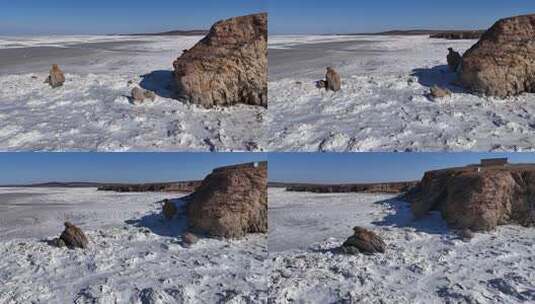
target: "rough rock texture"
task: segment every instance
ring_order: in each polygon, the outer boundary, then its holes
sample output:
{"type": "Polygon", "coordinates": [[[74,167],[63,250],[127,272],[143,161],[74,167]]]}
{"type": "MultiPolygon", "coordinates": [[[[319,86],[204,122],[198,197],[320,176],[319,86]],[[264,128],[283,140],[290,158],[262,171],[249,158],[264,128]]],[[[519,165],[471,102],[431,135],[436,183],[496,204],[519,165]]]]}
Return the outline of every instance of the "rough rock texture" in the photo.
{"type": "Polygon", "coordinates": [[[448,65],[450,71],[455,72],[457,72],[460,66],[462,61],[462,57],[459,52],[454,51],[453,48],[448,48],[449,53],[448,53],[447,57],[447,61],[448,65]]]}
{"type": "Polygon", "coordinates": [[[218,168],[205,178],[201,185],[188,199],[189,203],[187,208],[188,218],[192,231],[218,237],[239,238],[248,233],[267,233],[267,164],[263,162],[255,164],[248,164],[218,168]]]}
{"type": "Polygon", "coordinates": [[[336,70],[330,67],[327,67],[326,78],[325,83],[327,91],[328,90],[335,91],[339,91],[341,88],[341,78],[339,74],[338,74],[336,70]]]}
{"type": "Polygon", "coordinates": [[[171,201],[167,199],[164,200],[163,209],[163,214],[165,218],[165,219],[170,220],[176,215],[177,211],[176,205],[171,201]]]}
{"type": "Polygon", "coordinates": [[[240,103],[267,107],[267,14],[263,13],[232,18],[215,23],[206,37],[189,50],[183,53],[174,63],[175,76],[178,87],[178,93],[179,97],[208,108],[218,105],[227,106],[240,103]]]}
{"type": "Polygon", "coordinates": [[[278,186],[286,187],[287,191],[300,192],[329,193],[344,193],[348,192],[365,193],[397,193],[406,192],[419,183],[415,181],[413,182],[401,182],[379,183],[355,184],[338,184],[340,185],[333,184],[329,185],[313,184],[279,184],[278,186]]]}
{"type": "Polygon", "coordinates": [[[472,166],[426,172],[420,184],[405,197],[411,202],[413,214],[418,218],[425,216],[429,211],[436,210],[440,211],[443,217],[452,228],[461,229],[469,229],[473,231],[486,231],[494,229],[497,225],[510,224],[520,224],[526,226],[535,226],[535,165],[509,165],[505,166],[484,167],[472,166]]]}
{"type": "Polygon", "coordinates": [[[357,226],[353,228],[354,234],[351,236],[343,243],[341,248],[342,252],[350,254],[362,253],[365,254],[384,253],[385,251],[386,245],[382,239],[378,235],[371,231],[361,227],[357,226]]]}
{"type": "Polygon", "coordinates": [[[65,79],[64,75],[62,71],[57,64],[53,64],[51,69],[49,73],[49,75],[45,81],[45,83],[47,83],[53,88],[59,87],[62,86],[65,81],[65,79]]]}
{"type": "Polygon", "coordinates": [[[65,229],[60,236],[60,239],[64,241],[65,245],[70,248],[76,248],[74,247],[83,248],[87,248],[88,244],[88,241],[85,235],[81,229],[74,225],[69,222],[64,222],[65,229]]]}
{"type": "Polygon", "coordinates": [[[182,245],[185,247],[190,247],[196,243],[198,242],[198,237],[194,234],[190,232],[186,232],[186,233],[182,235],[182,245]]]}
{"type": "Polygon", "coordinates": [[[449,89],[445,88],[442,88],[435,85],[436,86],[431,87],[429,97],[433,99],[438,98],[443,98],[451,95],[452,93],[449,89]]]}
{"type": "Polygon", "coordinates": [[[147,99],[153,101],[156,99],[156,95],[154,92],[146,90],[143,89],[138,87],[134,87],[131,92],[131,97],[134,102],[142,103],[143,102],[147,99]]]}
{"type": "Polygon", "coordinates": [[[473,39],[479,39],[485,31],[477,30],[473,30],[475,31],[452,31],[442,32],[430,35],[430,38],[435,38],[452,40],[473,39]]]}
{"type": "Polygon", "coordinates": [[[464,54],[463,61],[459,76],[461,84],[473,92],[493,96],[504,97],[516,95],[526,92],[535,92],[535,14],[503,19],[494,24],[482,37],[479,42],[464,54]]]}

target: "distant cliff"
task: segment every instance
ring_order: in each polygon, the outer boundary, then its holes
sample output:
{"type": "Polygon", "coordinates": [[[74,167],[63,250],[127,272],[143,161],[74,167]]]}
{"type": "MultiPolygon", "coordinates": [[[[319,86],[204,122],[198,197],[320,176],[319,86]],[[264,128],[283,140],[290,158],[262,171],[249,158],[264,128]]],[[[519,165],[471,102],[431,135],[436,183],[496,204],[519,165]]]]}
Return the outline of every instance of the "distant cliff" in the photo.
{"type": "Polygon", "coordinates": [[[452,40],[473,39],[480,39],[484,32],[483,30],[475,30],[471,31],[451,31],[441,32],[433,34],[430,35],[430,38],[435,38],[452,40]]]}
{"type": "Polygon", "coordinates": [[[406,192],[416,186],[418,182],[414,181],[407,182],[400,182],[380,183],[346,184],[295,184],[271,183],[277,187],[286,186],[287,191],[298,192],[330,193],[344,193],[349,192],[372,193],[399,193],[406,192]]]}
{"type": "Polygon", "coordinates": [[[108,184],[100,185],[98,188],[99,191],[132,192],[193,192],[200,185],[201,181],[183,181],[181,182],[155,183],[133,184],[108,184]]]}

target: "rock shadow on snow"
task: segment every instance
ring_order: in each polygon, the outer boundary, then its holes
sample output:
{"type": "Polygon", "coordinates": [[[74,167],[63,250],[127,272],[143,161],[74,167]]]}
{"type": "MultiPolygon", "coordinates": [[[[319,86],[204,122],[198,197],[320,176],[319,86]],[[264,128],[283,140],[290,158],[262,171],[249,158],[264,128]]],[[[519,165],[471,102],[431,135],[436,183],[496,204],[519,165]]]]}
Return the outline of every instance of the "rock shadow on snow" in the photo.
{"type": "Polygon", "coordinates": [[[142,79],[140,83],[139,82],[140,87],[146,90],[154,92],[157,95],[164,98],[177,98],[177,89],[173,72],[169,70],[156,70],[147,74],[141,75],[142,79]]]}
{"type": "Polygon", "coordinates": [[[374,225],[387,227],[406,228],[413,228],[418,231],[430,234],[443,235],[450,233],[446,223],[442,218],[439,212],[431,212],[430,216],[420,219],[416,219],[413,214],[409,203],[401,197],[374,202],[376,204],[386,206],[395,211],[394,212],[386,216],[381,220],[372,222],[374,225]]]}
{"type": "MultiPolygon", "coordinates": [[[[181,235],[187,231],[188,223],[185,211],[185,201],[181,199],[173,199],[168,200],[174,203],[178,210],[177,215],[171,220],[166,219],[162,211],[160,212],[148,214],[140,218],[127,220],[124,222],[135,227],[143,227],[149,229],[151,232],[160,236],[169,237],[176,237],[181,235]]],[[[157,204],[162,204],[162,201],[154,203],[157,204]]]]}
{"type": "Polygon", "coordinates": [[[449,89],[452,93],[464,93],[465,91],[463,87],[458,83],[458,77],[457,73],[450,71],[448,65],[439,65],[431,68],[418,68],[412,70],[411,75],[417,78],[418,83],[423,86],[430,88],[436,86],[449,89]]]}

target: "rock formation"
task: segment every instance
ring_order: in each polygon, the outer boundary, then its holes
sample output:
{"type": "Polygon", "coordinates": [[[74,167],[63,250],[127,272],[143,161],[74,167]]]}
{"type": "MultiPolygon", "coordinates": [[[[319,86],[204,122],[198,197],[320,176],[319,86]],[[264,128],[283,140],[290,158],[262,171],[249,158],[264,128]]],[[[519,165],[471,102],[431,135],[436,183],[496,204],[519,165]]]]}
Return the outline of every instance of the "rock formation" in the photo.
{"type": "Polygon", "coordinates": [[[526,226],[535,226],[535,165],[473,166],[426,172],[418,186],[405,197],[410,203],[414,215],[418,218],[425,216],[428,212],[433,210],[440,211],[443,217],[452,228],[463,230],[468,229],[472,231],[486,231],[494,229],[497,225],[510,224],[520,224],[526,226]]]}
{"type": "Polygon", "coordinates": [[[162,207],[163,214],[166,220],[170,220],[176,215],[177,211],[176,205],[171,201],[167,199],[165,199],[163,203],[163,209],[162,207]]]}
{"type": "Polygon", "coordinates": [[[472,31],[453,31],[441,32],[433,34],[430,35],[430,38],[435,38],[451,40],[474,39],[479,39],[485,31],[478,30],[474,30],[472,31]]]}
{"type": "Polygon", "coordinates": [[[449,53],[448,53],[447,57],[447,61],[449,69],[452,72],[457,72],[462,62],[462,57],[459,52],[454,51],[453,48],[448,48],[449,53]]]}
{"type": "Polygon", "coordinates": [[[87,248],[88,244],[88,241],[85,235],[81,229],[74,225],[69,222],[64,222],[65,229],[60,236],[60,239],[64,242],[67,247],[72,248],[87,248]]]}
{"type": "Polygon", "coordinates": [[[192,48],[183,54],[173,63],[178,90],[178,97],[208,108],[215,106],[227,106],[240,103],[267,107],[267,14],[263,13],[232,18],[215,23],[205,37],[192,48]]]}
{"type": "Polygon", "coordinates": [[[207,176],[198,189],[188,199],[187,215],[192,231],[216,237],[239,238],[248,233],[267,233],[267,163],[257,163],[218,168],[207,176]]]}
{"type": "Polygon", "coordinates": [[[535,92],[535,45],[535,14],[508,18],[500,20],[491,27],[473,47],[464,54],[459,76],[461,84],[473,92],[492,96],[505,97],[517,95],[526,92],[535,92]]]}
{"type": "Polygon", "coordinates": [[[325,86],[327,90],[335,91],[339,91],[341,88],[341,78],[339,74],[338,74],[336,70],[330,67],[327,67],[325,86]]]}
{"type": "Polygon", "coordinates": [[[201,183],[201,181],[184,181],[180,182],[157,183],[135,184],[108,184],[98,186],[98,191],[104,191],[127,192],[193,192],[201,183]]]}
{"type": "Polygon", "coordinates": [[[53,64],[51,70],[50,69],[49,75],[45,81],[45,83],[48,83],[52,88],[56,88],[62,86],[65,81],[65,79],[64,75],[62,71],[57,64],[53,64]]]}
{"type": "Polygon", "coordinates": [[[340,249],[343,253],[352,254],[356,254],[361,253],[365,254],[384,253],[385,251],[386,245],[382,239],[378,235],[371,231],[361,227],[357,226],[353,228],[354,234],[347,239],[342,245],[340,249]]]}

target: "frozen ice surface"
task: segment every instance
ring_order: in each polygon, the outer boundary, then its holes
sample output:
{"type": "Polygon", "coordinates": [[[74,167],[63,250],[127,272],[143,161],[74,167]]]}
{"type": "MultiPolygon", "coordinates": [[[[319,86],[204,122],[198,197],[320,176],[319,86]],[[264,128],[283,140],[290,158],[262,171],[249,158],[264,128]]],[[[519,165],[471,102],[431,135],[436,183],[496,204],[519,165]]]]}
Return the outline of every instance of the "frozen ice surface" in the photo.
{"type": "MultiPolygon", "coordinates": [[[[202,239],[190,249],[181,246],[179,236],[187,224],[184,218],[180,217],[170,222],[163,219],[160,201],[164,198],[176,198],[185,195],[177,193],[124,193],[102,192],[91,189],[31,188],[0,188],[0,303],[12,304],[33,303],[234,303],[264,303],[267,297],[267,237],[260,235],[251,235],[242,240],[228,240],[202,239]],[[59,236],[67,219],[83,229],[90,241],[90,247],[85,250],[72,250],[48,246],[43,240],[59,236]]],[[[175,203],[180,206],[184,203],[177,199],[175,203]]]]}
{"type": "Polygon", "coordinates": [[[535,94],[527,94],[503,100],[469,94],[452,83],[456,76],[448,70],[446,63],[447,48],[452,47],[462,53],[474,44],[476,40],[462,40],[454,41],[431,39],[426,36],[271,36],[269,54],[270,69],[269,90],[269,110],[265,118],[268,137],[264,146],[269,151],[492,151],[535,151],[535,94]],[[315,81],[324,78],[326,66],[331,66],[338,70],[342,77],[342,90],[335,93],[315,88],[315,81]],[[425,97],[433,84],[448,88],[454,92],[451,97],[433,101],[425,97]]]}
{"type": "Polygon", "coordinates": [[[231,151],[262,150],[261,135],[265,108],[240,105],[228,108],[205,109],[173,99],[174,90],[172,63],[184,50],[190,48],[202,37],[162,36],[153,37],[123,36],[48,36],[44,37],[0,37],[0,150],[15,151],[23,150],[56,151],[231,151]],[[132,105],[128,97],[136,84],[155,92],[158,96],[154,102],[147,102],[141,105],[132,105]],[[59,64],[66,77],[66,82],[62,87],[53,89],[44,82],[53,63],[59,64]]]}
{"type": "Polygon", "coordinates": [[[530,303],[535,301],[535,229],[516,226],[501,226],[495,231],[488,233],[477,233],[472,241],[466,242],[459,239],[455,233],[449,230],[439,214],[435,213],[424,219],[417,221],[412,218],[408,203],[386,194],[320,194],[289,192],[275,188],[269,190],[269,253],[272,265],[269,292],[270,300],[276,303],[476,303],[484,304],[499,303],[530,303]],[[341,245],[352,232],[352,227],[357,225],[371,229],[379,234],[388,245],[385,255],[357,256],[334,254],[331,250],[341,245]]]}

